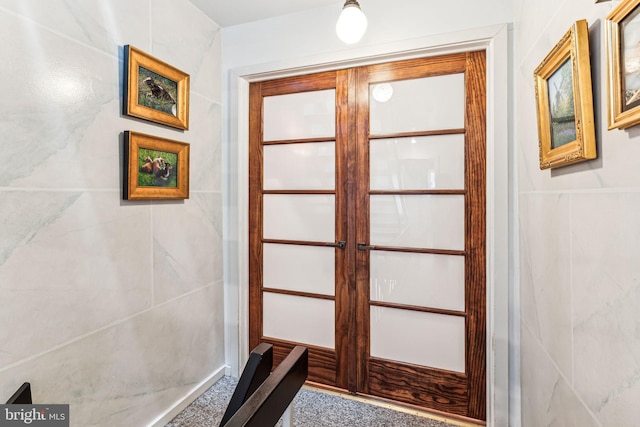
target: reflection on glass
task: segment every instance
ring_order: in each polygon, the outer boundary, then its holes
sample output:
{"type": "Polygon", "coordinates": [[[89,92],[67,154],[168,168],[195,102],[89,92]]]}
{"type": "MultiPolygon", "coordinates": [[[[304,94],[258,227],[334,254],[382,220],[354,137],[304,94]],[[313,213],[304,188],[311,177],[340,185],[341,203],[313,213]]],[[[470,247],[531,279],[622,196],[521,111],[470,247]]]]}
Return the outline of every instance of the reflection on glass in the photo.
{"type": "Polygon", "coordinates": [[[264,232],[264,238],[269,239],[327,242],[335,242],[335,196],[322,194],[306,195],[295,194],[291,195],[283,194],[266,194],[263,199],[264,209],[263,222],[264,232]]]}
{"type": "Polygon", "coordinates": [[[263,332],[264,336],[290,341],[330,348],[335,348],[335,329],[334,325],[335,315],[334,302],[330,300],[319,299],[266,292],[263,295],[263,332]]]}
{"type": "Polygon", "coordinates": [[[318,189],[331,190],[335,188],[335,142],[324,142],[322,143],[308,143],[273,145],[264,146],[264,189],[269,190],[283,189],[288,190],[314,190],[318,189]]]}
{"type": "Polygon", "coordinates": [[[372,190],[385,190],[464,189],[464,135],[460,134],[448,135],[370,140],[370,185],[372,190]]]}
{"type": "Polygon", "coordinates": [[[138,70],[138,104],[144,106],[166,113],[177,116],[177,107],[176,100],[178,97],[178,83],[168,78],[158,74],[139,65],[138,70]]]}
{"type": "Polygon", "coordinates": [[[463,195],[371,195],[370,200],[370,241],[372,245],[394,246],[433,249],[464,250],[464,233],[465,223],[463,195]]]}
{"type": "Polygon", "coordinates": [[[263,287],[327,295],[335,295],[335,249],[331,247],[303,246],[296,245],[270,244],[263,245],[263,287]]]}
{"type": "Polygon", "coordinates": [[[573,78],[572,73],[571,58],[569,58],[548,78],[548,93],[550,105],[551,125],[551,147],[556,148],[576,140],[576,128],[573,89],[573,78]]]}
{"type": "Polygon", "coordinates": [[[623,85],[624,99],[623,112],[640,105],[640,51],[637,46],[640,46],[640,8],[635,7],[620,23],[622,63],[624,67],[622,83],[623,85]]]}
{"type": "Polygon", "coordinates": [[[269,141],[329,137],[335,137],[335,108],[336,98],[334,89],[315,91],[265,97],[263,109],[263,135],[264,141],[269,141]]]}
{"type": "Polygon", "coordinates": [[[393,87],[391,83],[385,83],[381,83],[372,85],[371,90],[373,100],[382,103],[387,102],[393,95],[393,87]]]}
{"type": "Polygon", "coordinates": [[[371,328],[370,349],[371,356],[391,360],[459,372],[465,372],[465,318],[461,317],[399,309],[373,306],[370,315],[371,328]]]}
{"type": "Polygon", "coordinates": [[[465,260],[462,256],[381,251],[372,251],[370,255],[370,297],[372,301],[386,302],[434,308],[464,311],[465,307],[465,275],[464,264],[465,260]]]}
{"type": "Polygon", "coordinates": [[[464,128],[465,94],[464,73],[390,82],[393,95],[387,102],[376,102],[374,91],[380,90],[378,85],[370,85],[370,99],[374,100],[370,104],[370,130],[372,134],[386,134],[402,132],[464,128]]]}

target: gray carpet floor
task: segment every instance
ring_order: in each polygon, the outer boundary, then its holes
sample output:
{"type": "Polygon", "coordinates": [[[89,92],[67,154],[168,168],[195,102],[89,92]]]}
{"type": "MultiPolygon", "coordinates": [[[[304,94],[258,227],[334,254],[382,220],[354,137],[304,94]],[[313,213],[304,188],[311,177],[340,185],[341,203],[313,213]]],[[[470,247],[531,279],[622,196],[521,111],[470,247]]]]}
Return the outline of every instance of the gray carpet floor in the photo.
{"type": "MultiPolygon", "coordinates": [[[[324,393],[306,388],[302,388],[294,400],[294,427],[455,427],[450,424],[362,402],[357,400],[345,398],[328,393],[324,393]]],[[[218,426],[238,380],[228,377],[223,377],[164,427],[201,427],[218,426]]]]}

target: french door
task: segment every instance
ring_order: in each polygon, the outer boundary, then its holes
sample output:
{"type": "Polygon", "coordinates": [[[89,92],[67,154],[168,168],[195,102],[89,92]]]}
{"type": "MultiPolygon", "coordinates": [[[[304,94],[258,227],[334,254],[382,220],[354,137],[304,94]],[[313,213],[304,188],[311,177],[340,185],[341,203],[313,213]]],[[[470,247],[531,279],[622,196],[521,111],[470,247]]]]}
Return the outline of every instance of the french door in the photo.
{"type": "Polygon", "coordinates": [[[298,343],[309,347],[309,380],[357,393],[376,396],[481,420],[485,419],[485,52],[471,52],[397,62],[254,83],[250,87],[250,170],[249,211],[250,348],[263,341],[273,344],[276,364],[298,343]]]}

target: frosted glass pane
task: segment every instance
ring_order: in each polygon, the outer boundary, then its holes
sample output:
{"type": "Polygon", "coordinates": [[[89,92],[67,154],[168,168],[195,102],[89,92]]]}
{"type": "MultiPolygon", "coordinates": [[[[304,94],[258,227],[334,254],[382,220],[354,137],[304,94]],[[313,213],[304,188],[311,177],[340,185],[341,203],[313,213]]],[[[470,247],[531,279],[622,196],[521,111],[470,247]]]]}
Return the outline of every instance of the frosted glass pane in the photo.
{"type": "Polygon", "coordinates": [[[285,140],[320,137],[335,137],[335,89],[329,90],[317,91],[265,97],[263,109],[263,141],[285,140]]]}
{"type": "Polygon", "coordinates": [[[335,249],[331,247],[323,247],[275,244],[264,244],[263,255],[263,287],[328,295],[335,295],[335,249]]]}
{"type": "Polygon", "coordinates": [[[264,189],[269,190],[285,189],[290,190],[314,190],[318,189],[331,190],[335,189],[335,142],[325,142],[323,143],[309,143],[274,145],[264,146],[264,189]]]}
{"type": "Polygon", "coordinates": [[[465,372],[465,318],[462,317],[420,312],[383,307],[371,307],[371,329],[370,348],[371,356],[396,361],[460,372],[465,372]]]}
{"type": "Polygon", "coordinates": [[[464,134],[374,140],[370,140],[370,186],[372,190],[457,189],[464,189],[464,134]]]}
{"type": "Polygon", "coordinates": [[[317,299],[297,296],[264,292],[263,297],[263,335],[269,337],[334,349],[335,345],[335,315],[334,302],[330,300],[317,299]]]}
{"type": "Polygon", "coordinates": [[[264,231],[264,238],[270,239],[333,242],[335,233],[335,195],[292,195],[266,194],[264,198],[264,213],[263,217],[264,231]]]}
{"type": "Polygon", "coordinates": [[[371,195],[370,200],[370,241],[372,245],[379,245],[439,249],[464,250],[464,229],[465,225],[464,206],[464,195],[371,195]]]}
{"type": "Polygon", "coordinates": [[[385,102],[378,102],[374,96],[377,85],[371,85],[370,108],[370,130],[372,134],[384,134],[400,132],[464,128],[465,94],[464,74],[452,74],[448,75],[390,82],[393,92],[391,98],[385,102]]]}
{"type": "Polygon", "coordinates": [[[464,267],[465,257],[459,256],[379,251],[372,251],[370,255],[370,300],[377,301],[461,311],[465,310],[465,272],[464,267]]]}

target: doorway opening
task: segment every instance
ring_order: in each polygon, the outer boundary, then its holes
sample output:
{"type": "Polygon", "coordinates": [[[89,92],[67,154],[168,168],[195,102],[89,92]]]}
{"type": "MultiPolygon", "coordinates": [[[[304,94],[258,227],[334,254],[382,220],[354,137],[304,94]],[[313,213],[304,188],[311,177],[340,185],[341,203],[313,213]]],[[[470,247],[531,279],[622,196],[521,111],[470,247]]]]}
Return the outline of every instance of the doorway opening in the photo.
{"type": "Polygon", "coordinates": [[[273,343],[276,360],[298,344],[309,347],[310,380],[355,393],[371,395],[480,420],[486,418],[486,266],[485,241],[486,70],[484,50],[386,63],[253,83],[250,87],[249,150],[249,346],[264,342],[273,343]]]}

